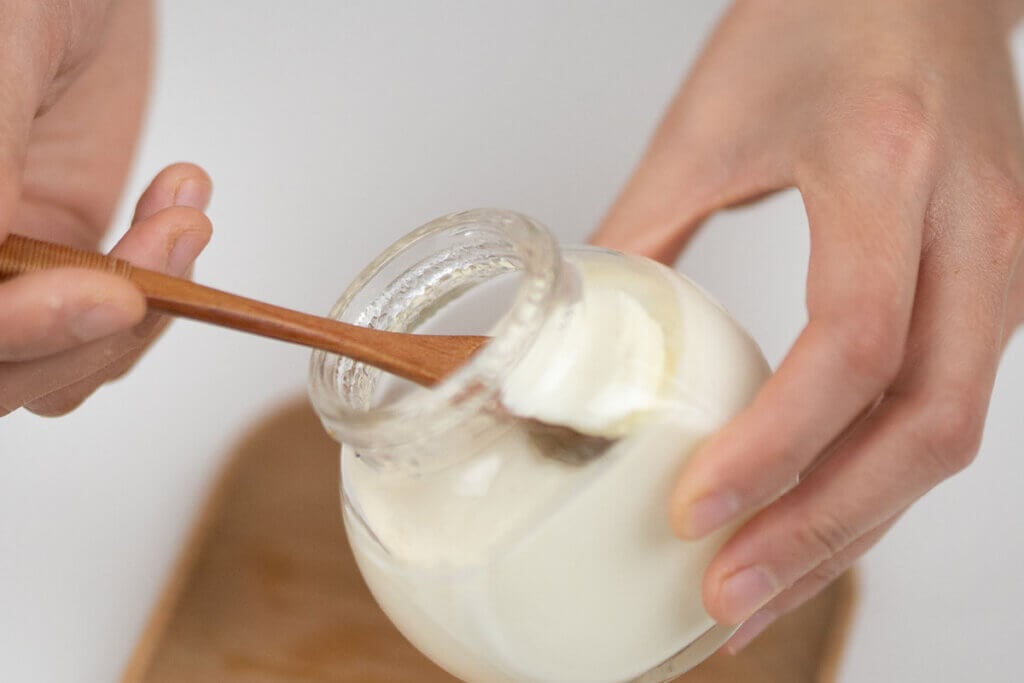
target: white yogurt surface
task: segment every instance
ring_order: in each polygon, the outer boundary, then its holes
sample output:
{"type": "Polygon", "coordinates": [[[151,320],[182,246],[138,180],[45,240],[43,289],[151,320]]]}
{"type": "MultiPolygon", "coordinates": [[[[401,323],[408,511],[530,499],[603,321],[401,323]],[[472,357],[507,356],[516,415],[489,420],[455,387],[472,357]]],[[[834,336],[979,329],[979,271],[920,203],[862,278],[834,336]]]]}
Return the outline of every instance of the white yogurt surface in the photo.
{"type": "Polygon", "coordinates": [[[599,273],[581,278],[581,298],[547,323],[525,357],[504,384],[503,403],[514,414],[535,418],[547,423],[565,425],[583,433],[618,438],[630,432],[633,424],[652,413],[666,387],[667,351],[662,325],[634,298],[600,277],[599,273]]]}

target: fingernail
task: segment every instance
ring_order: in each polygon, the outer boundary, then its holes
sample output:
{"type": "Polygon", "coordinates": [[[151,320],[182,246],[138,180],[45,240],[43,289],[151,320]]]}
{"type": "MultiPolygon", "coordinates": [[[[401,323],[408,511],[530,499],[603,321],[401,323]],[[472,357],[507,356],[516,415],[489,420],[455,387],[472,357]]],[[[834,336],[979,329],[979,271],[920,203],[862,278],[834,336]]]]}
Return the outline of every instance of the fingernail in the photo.
{"type": "Polygon", "coordinates": [[[687,538],[698,538],[711,533],[736,517],[740,510],[740,502],[737,496],[729,491],[708,495],[684,507],[682,515],[681,531],[687,538]]]}
{"type": "Polygon", "coordinates": [[[81,342],[87,342],[102,338],[121,331],[132,325],[135,321],[132,313],[124,310],[110,303],[101,303],[75,316],[69,321],[68,328],[71,334],[81,342]]]}
{"type": "Polygon", "coordinates": [[[761,610],[746,621],[742,625],[724,646],[724,650],[731,655],[739,654],[745,648],[775,621],[776,617],[773,613],[767,610],[761,610]]]}
{"type": "Polygon", "coordinates": [[[193,179],[185,179],[178,187],[175,193],[174,202],[175,206],[187,206],[201,210],[205,210],[208,205],[210,197],[210,187],[206,184],[193,179]]]}
{"type": "Polygon", "coordinates": [[[728,578],[721,587],[719,593],[719,602],[723,607],[723,613],[728,616],[726,623],[740,623],[762,608],[777,592],[777,583],[763,567],[755,566],[740,570],[728,578]]]}
{"type": "Polygon", "coordinates": [[[173,275],[183,275],[189,268],[208,242],[207,236],[193,231],[187,231],[179,235],[172,248],[168,260],[168,272],[173,275]]]}

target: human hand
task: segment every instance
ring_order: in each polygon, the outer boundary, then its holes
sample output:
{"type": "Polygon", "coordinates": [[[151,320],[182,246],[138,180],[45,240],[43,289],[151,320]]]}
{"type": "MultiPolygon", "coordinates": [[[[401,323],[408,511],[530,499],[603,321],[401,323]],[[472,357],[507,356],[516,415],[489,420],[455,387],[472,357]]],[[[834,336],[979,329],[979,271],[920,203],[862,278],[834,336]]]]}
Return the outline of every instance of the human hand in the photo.
{"type": "MultiPolygon", "coordinates": [[[[101,385],[126,373],[166,325],[167,317],[155,313],[147,314],[144,296],[134,285],[114,275],[81,269],[57,269],[31,273],[0,284],[0,417],[22,406],[41,415],[59,415],[74,409],[101,385]]],[[[139,200],[131,226],[109,253],[140,267],[181,277],[189,274],[194,260],[210,240],[211,226],[202,209],[207,205],[212,187],[206,172],[191,164],[173,164],[158,174],[139,200]]]]}
{"type": "Polygon", "coordinates": [[[942,480],[966,467],[976,454],[999,361],[1006,342],[1024,318],[1024,139],[1007,37],[1018,7],[994,1],[931,0],[835,2],[816,0],[738,0],[723,19],[668,111],[639,166],[592,241],[672,262],[704,218],[722,208],[794,185],[801,192],[810,222],[811,248],[806,301],[809,321],[777,371],[746,410],[708,441],[683,471],[670,503],[672,525],[683,538],[697,538],[760,509],[722,548],[704,575],[704,601],[711,615],[724,624],[749,620],[727,647],[736,652],[778,617],[812,597],[876,542],[910,504],[942,480]],[[773,501],[799,475],[799,484],[773,501]]]}
{"type": "MultiPolygon", "coordinates": [[[[106,231],[129,167],[144,107],[149,70],[152,11],[147,1],[76,0],[59,3],[11,0],[0,9],[0,241],[11,231],[94,250],[106,231]]],[[[135,286],[111,275],[83,270],[63,269],[31,274],[0,283],[0,417],[22,406],[41,414],[56,415],[74,408],[103,382],[126,370],[161,326],[157,317],[145,317],[145,301],[135,286]]],[[[183,275],[209,238],[209,224],[202,212],[210,195],[210,182],[204,172],[192,165],[175,165],[160,174],[140,200],[134,224],[111,253],[141,266],[183,275]]]]}

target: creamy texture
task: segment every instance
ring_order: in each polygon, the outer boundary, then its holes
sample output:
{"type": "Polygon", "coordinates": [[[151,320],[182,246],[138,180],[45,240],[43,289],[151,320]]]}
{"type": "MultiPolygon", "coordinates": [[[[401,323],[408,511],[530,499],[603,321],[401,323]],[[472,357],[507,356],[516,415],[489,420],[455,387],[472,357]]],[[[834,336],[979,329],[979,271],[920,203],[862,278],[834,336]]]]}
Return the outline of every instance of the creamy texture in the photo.
{"type": "Polygon", "coordinates": [[[550,317],[524,359],[515,369],[504,385],[503,402],[511,412],[552,424],[564,425],[587,434],[618,438],[628,433],[636,423],[653,412],[665,387],[667,369],[665,335],[659,322],[631,295],[613,286],[599,276],[585,274],[582,279],[580,299],[550,317]]]}
{"type": "Polygon", "coordinates": [[[630,681],[670,657],[714,625],[701,604],[700,580],[706,565],[730,530],[695,543],[679,542],[668,527],[665,506],[675,475],[702,440],[748,402],[769,371],[756,345],[724,312],[693,285],[655,263],[585,251],[567,256],[580,275],[581,297],[554,314],[531,351],[505,384],[503,398],[512,410],[593,433],[620,437],[606,454],[584,466],[567,465],[544,454],[525,428],[500,424],[482,434],[471,456],[444,470],[417,477],[386,475],[374,470],[346,447],[343,452],[343,481],[347,499],[345,519],[356,558],[372,592],[395,623],[418,648],[455,675],[472,683],[616,683],[630,681]]]}

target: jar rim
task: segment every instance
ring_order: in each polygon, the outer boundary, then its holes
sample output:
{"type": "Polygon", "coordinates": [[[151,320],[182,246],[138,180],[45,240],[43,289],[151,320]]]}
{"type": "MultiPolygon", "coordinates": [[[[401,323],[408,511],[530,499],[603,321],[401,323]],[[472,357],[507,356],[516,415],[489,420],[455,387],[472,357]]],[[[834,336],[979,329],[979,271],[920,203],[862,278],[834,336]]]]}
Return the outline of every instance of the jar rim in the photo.
{"type": "Polygon", "coordinates": [[[327,315],[336,320],[350,312],[354,300],[385,268],[429,240],[448,233],[454,237],[473,228],[484,228],[500,234],[514,254],[520,277],[507,312],[491,330],[492,339],[457,370],[426,391],[414,391],[381,405],[360,408],[347,399],[340,387],[357,372],[368,370],[366,365],[317,349],[312,354],[309,367],[309,396],[327,432],[336,439],[357,449],[376,449],[403,445],[426,438],[435,438],[499,401],[502,381],[534,341],[553,305],[562,275],[562,256],[554,236],[543,226],[525,215],[502,209],[480,208],[448,214],[430,221],[396,241],[368,264],[346,289],[327,315]]]}

